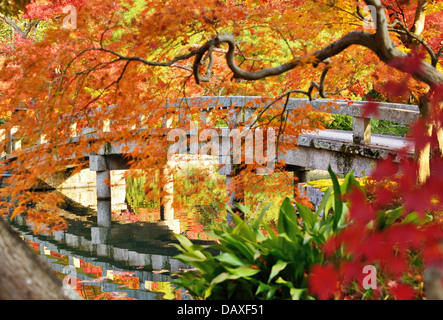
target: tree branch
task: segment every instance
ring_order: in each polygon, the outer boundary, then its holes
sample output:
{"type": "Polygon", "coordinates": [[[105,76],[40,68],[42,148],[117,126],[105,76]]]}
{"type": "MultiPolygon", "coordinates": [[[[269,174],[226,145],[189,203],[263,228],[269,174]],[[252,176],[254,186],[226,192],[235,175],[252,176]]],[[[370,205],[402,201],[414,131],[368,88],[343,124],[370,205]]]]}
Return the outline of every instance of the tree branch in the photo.
{"type": "MultiPolygon", "coordinates": [[[[204,81],[208,81],[211,74],[212,60],[212,53],[215,48],[223,44],[228,44],[228,49],[225,55],[226,62],[233,74],[233,78],[247,80],[259,80],[267,77],[279,75],[307,63],[312,63],[315,67],[320,63],[340,53],[352,45],[359,45],[368,48],[376,54],[381,61],[391,65],[395,61],[394,67],[401,71],[405,70],[405,59],[407,55],[396,48],[394,42],[390,39],[389,30],[384,8],[380,0],[365,0],[365,4],[373,6],[376,10],[376,34],[363,31],[352,31],[345,35],[340,39],[334,42],[320,50],[314,52],[294,59],[286,63],[273,67],[266,68],[255,72],[246,71],[238,66],[235,61],[235,51],[237,46],[234,36],[230,34],[221,34],[210,40],[198,48],[185,55],[179,55],[171,60],[163,62],[148,61],[140,57],[128,57],[103,47],[87,49],[81,53],[91,50],[96,50],[110,53],[123,60],[132,61],[138,61],[150,66],[159,66],[168,67],[181,60],[186,60],[192,57],[195,57],[193,68],[194,77],[197,83],[204,81]],[[200,67],[206,58],[210,58],[205,77],[200,76],[200,67]]],[[[443,83],[443,74],[438,71],[435,67],[420,59],[420,64],[417,69],[418,71],[412,75],[417,79],[431,86],[443,83]]],[[[314,83],[312,85],[319,89],[324,86],[314,83]]],[[[327,68],[322,76],[323,84],[327,68]]],[[[420,8],[424,7],[426,1],[421,1],[422,6],[420,8]]],[[[417,28],[421,25],[417,22],[417,28]]],[[[322,89],[320,95],[324,94],[322,89]]]]}
{"type": "Polygon", "coordinates": [[[421,35],[424,29],[425,25],[425,21],[426,15],[425,11],[427,7],[428,3],[428,0],[419,0],[418,3],[415,15],[414,23],[410,30],[413,34],[417,35],[421,35]]]}
{"type": "Polygon", "coordinates": [[[389,28],[388,30],[392,32],[395,32],[399,34],[408,36],[407,40],[404,40],[402,36],[402,42],[406,45],[404,46],[410,47],[412,42],[411,39],[415,40],[423,46],[431,57],[431,63],[435,68],[438,62],[438,58],[437,56],[431,47],[426,41],[426,40],[419,35],[414,33],[410,30],[401,22],[397,20],[395,22],[390,25],[390,26],[394,27],[398,25],[402,28],[401,29],[395,28],[389,28]]]}
{"type": "Polygon", "coordinates": [[[4,21],[6,23],[12,27],[17,33],[23,36],[24,36],[24,32],[13,20],[6,16],[2,14],[0,14],[0,20],[4,21]]]}

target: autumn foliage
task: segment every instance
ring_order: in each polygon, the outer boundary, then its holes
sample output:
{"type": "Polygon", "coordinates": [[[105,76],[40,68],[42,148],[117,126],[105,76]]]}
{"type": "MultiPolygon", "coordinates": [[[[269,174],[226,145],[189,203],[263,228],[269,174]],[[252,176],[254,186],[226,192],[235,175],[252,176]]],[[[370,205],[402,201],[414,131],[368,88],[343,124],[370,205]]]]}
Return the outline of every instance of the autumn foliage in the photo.
{"type": "MultiPolygon", "coordinates": [[[[365,190],[355,189],[345,196],[350,203],[350,224],[325,244],[324,250],[329,260],[323,265],[313,265],[310,290],[320,298],[346,298],[348,287],[364,264],[377,264],[389,280],[386,285],[395,298],[421,298],[422,293],[413,280],[402,279],[414,263],[415,254],[421,252],[425,265],[434,265],[441,260],[441,216],[443,164],[441,160],[443,115],[441,111],[443,77],[441,73],[443,1],[297,1],[172,0],[167,2],[154,0],[85,1],[79,0],[47,1],[37,0],[27,6],[27,11],[14,20],[18,29],[5,19],[1,19],[12,31],[2,39],[0,98],[1,129],[13,131],[21,146],[5,158],[0,173],[13,173],[0,190],[0,209],[2,214],[13,216],[26,212],[29,219],[42,229],[57,230],[67,226],[57,214],[57,206],[62,199],[52,193],[33,192],[35,187],[70,167],[76,172],[86,167],[82,153],[91,154],[106,146],[122,147],[129,160],[131,174],[143,174],[154,179],[166,164],[169,142],[165,136],[173,127],[189,130],[190,120],[199,122],[202,107],[188,106],[185,98],[200,96],[264,96],[263,106],[256,111],[257,121],[240,123],[238,127],[272,128],[292,139],[278,140],[280,150],[296,148],[296,138],[304,132],[324,128],[321,116],[308,106],[289,113],[285,103],[291,97],[361,100],[371,90],[377,91],[388,101],[419,104],[422,118],[411,129],[411,137],[416,143],[416,151],[433,155],[426,181],[417,178],[421,165],[406,158],[396,163],[389,159],[380,163],[372,174],[374,182],[395,185],[397,189],[381,188],[372,191],[370,202],[365,190]],[[69,4],[76,9],[76,29],[63,28],[64,9],[69,4]],[[396,219],[390,225],[380,218],[380,212],[401,199],[403,206],[395,208],[396,219]],[[364,4],[375,6],[379,20],[371,22],[364,4]]],[[[252,193],[281,194],[293,183],[294,177],[284,173],[284,164],[279,161],[272,191],[266,183],[266,177],[256,175],[257,163],[243,167],[232,188],[252,193]]],[[[212,127],[218,122],[233,127],[229,114],[237,107],[233,105],[227,110],[214,105],[209,113],[214,123],[199,123],[201,129],[212,127]]],[[[364,105],[366,115],[376,114],[378,103],[371,101],[364,105]]],[[[355,289],[350,296],[361,298],[361,289],[355,289]]],[[[175,186],[176,190],[184,190],[179,179],[175,186]]],[[[306,201],[300,193],[298,202],[306,201]]],[[[176,201],[174,205],[179,207],[184,204],[176,201]]]]}

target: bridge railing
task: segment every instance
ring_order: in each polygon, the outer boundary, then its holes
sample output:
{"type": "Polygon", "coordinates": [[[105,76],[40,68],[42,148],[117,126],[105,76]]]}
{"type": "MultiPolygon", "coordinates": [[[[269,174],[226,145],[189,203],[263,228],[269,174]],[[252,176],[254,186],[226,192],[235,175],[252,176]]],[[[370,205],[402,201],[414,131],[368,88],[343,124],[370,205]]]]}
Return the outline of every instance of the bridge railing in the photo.
{"type": "MultiPolygon", "coordinates": [[[[304,105],[308,104],[317,109],[325,105],[329,106],[327,113],[351,116],[353,121],[353,140],[354,144],[371,145],[371,119],[386,120],[408,125],[417,120],[419,116],[418,106],[383,102],[379,103],[376,113],[365,115],[364,106],[367,102],[362,101],[334,100],[319,99],[311,101],[304,99],[293,98],[288,101],[286,107],[289,112],[294,112],[304,105]]],[[[165,104],[164,108],[182,108],[191,107],[200,111],[200,122],[205,125],[213,120],[211,113],[215,108],[229,110],[228,119],[231,124],[235,125],[241,122],[245,123],[253,117],[257,118],[257,110],[261,107],[265,107],[273,103],[273,98],[249,96],[235,96],[231,97],[192,97],[165,104]]],[[[101,119],[102,125],[101,129],[86,127],[78,129],[76,120],[71,122],[68,139],[74,140],[82,136],[93,136],[99,130],[103,132],[109,132],[113,130],[113,122],[108,119],[101,119]]],[[[0,129],[0,141],[3,141],[5,146],[2,157],[11,153],[16,150],[21,148],[21,139],[17,136],[18,128],[0,129]]],[[[163,128],[172,128],[173,119],[188,122],[179,112],[178,115],[168,116],[162,119],[163,128]]],[[[36,145],[46,144],[46,137],[42,134],[36,145]]],[[[132,130],[142,130],[143,127],[132,126],[132,130]]],[[[148,115],[140,115],[141,124],[148,115]]],[[[278,105],[274,104],[269,107],[273,108],[278,105]]],[[[109,106],[114,109],[119,107],[109,106]]]]}
{"type": "MultiPolygon", "coordinates": [[[[379,102],[375,113],[365,114],[365,105],[369,102],[363,101],[335,100],[318,99],[311,101],[307,99],[295,99],[289,99],[286,107],[289,112],[297,110],[304,105],[309,104],[316,109],[326,105],[330,106],[326,113],[342,115],[346,115],[352,117],[353,127],[353,140],[354,144],[371,145],[371,119],[383,120],[395,122],[406,125],[414,123],[419,117],[419,111],[418,106],[393,103],[379,102]]],[[[273,102],[273,98],[268,98],[249,96],[237,97],[200,97],[184,99],[178,103],[196,106],[201,105],[201,122],[205,124],[210,117],[210,112],[215,108],[230,109],[234,104],[235,108],[228,117],[231,123],[247,122],[252,116],[256,120],[258,108],[269,105],[273,102]]]]}

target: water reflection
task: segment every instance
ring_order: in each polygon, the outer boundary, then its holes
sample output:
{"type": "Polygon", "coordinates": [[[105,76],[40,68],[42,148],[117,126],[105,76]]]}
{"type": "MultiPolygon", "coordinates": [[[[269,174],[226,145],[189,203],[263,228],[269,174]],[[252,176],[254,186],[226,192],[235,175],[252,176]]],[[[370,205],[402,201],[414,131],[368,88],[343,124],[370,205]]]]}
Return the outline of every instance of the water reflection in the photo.
{"type": "Polygon", "coordinates": [[[54,271],[63,280],[64,286],[68,285],[78,293],[79,297],[88,300],[98,300],[102,299],[109,300],[119,299],[148,300],[159,300],[163,299],[186,300],[190,297],[180,290],[174,291],[171,282],[172,278],[169,272],[155,270],[151,271],[143,270],[143,266],[140,266],[140,270],[130,270],[127,268],[122,268],[111,262],[100,261],[96,258],[83,256],[78,253],[68,252],[64,249],[59,248],[55,251],[48,248],[48,246],[54,247],[53,243],[38,238],[30,234],[24,234],[24,239],[34,250],[54,271]]]}
{"type": "MultiPolygon", "coordinates": [[[[116,220],[111,228],[97,227],[89,216],[81,217],[68,213],[64,213],[68,223],[68,230],[56,232],[51,236],[47,235],[34,235],[31,230],[32,226],[26,224],[25,217],[20,216],[15,218],[13,224],[20,232],[23,238],[34,250],[63,280],[65,285],[71,286],[83,299],[126,299],[149,300],[176,299],[191,299],[186,293],[180,290],[174,291],[171,285],[173,274],[181,270],[191,268],[172,257],[179,253],[172,244],[177,242],[173,236],[173,230],[165,224],[153,222],[134,222],[121,224],[116,220]]],[[[205,240],[194,240],[199,243],[210,243],[205,240]]]]}
{"type": "Polygon", "coordinates": [[[208,244],[212,242],[208,232],[218,225],[225,224],[225,217],[210,206],[196,206],[191,210],[184,211],[176,210],[173,217],[168,220],[161,220],[159,205],[147,207],[140,206],[132,208],[126,200],[128,196],[124,180],[120,174],[111,175],[113,210],[111,227],[102,227],[97,225],[95,174],[84,169],[80,174],[68,176],[49,185],[45,192],[56,192],[65,199],[59,214],[66,220],[68,229],[50,235],[41,235],[35,236],[32,232],[32,225],[28,225],[24,216],[17,216],[13,222],[24,238],[40,257],[63,279],[64,285],[74,288],[80,297],[87,299],[133,299],[148,300],[171,299],[191,299],[188,295],[181,291],[174,291],[171,283],[174,273],[190,268],[172,257],[180,252],[172,245],[177,242],[173,234],[178,233],[185,235],[192,241],[199,244],[208,244]]]}

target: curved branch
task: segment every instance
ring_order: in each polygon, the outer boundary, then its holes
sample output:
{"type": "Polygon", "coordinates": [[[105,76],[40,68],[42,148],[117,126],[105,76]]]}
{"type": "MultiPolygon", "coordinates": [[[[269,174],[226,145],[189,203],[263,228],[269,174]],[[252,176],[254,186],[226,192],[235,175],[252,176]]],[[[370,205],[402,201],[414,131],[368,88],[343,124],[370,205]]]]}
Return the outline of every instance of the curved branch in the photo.
{"type": "Polygon", "coordinates": [[[276,76],[302,65],[306,63],[305,61],[314,61],[314,66],[323,61],[338,54],[353,44],[358,44],[369,48],[374,51],[376,50],[374,38],[374,35],[361,31],[354,31],[349,33],[339,40],[322,49],[311,54],[306,55],[275,67],[266,68],[255,72],[251,72],[244,70],[237,66],[234,59],[234,50],[236,46],[235,38],[231,35],[227,34],[217,36],[214,40],[215,45],[219,45],[225,43],[229,46],[226,56],[226,62],[236,78],[247,80],[257,80],[272,76],[276,76]]]}
{"type": "MultiPolygon", "coordinates": [[[[228,66],[233,73],[233,78],[248,80],[259,80],[267,77],[279,75],[309,62],[316,66],[320,63],[340,53],[352,45],[359,45],[368,48],[376,54],[381,61],[391,65],[401,71],[405,70],[406,59],[407,55],[396,48],[396,46],[390,38],[389,31],[384,8],[380,0],[365,0],[365,4],[373,6],[376,10],[376,33],[370,33],[363,31],[352,31],[345,35],[340,39],[334,42],[322,49],[280,65],[263,69],[255,72],[246,71],[238,66],[235,61],[235,56],[236,42],[234,36],[230,34],[225,34],[219,35],[208,41],[203,45],[187,54],[178,56],[166,62],[158,62],[148,61],[140,57],[127,57],[105,48],[94,48],[84,50],[99,50],[113,54],[123,60],[134,61],[138,61],[151,66],[161,66],[168,67],[181,60],[186,60],[195,56],[193,67],[194,78],[198,84],[201,81],[208,81],[211,74],[212,61],[210,60],[205,77],[200,76],[199,68],[206,56],[210,58],[215,47],[224,44],[229,45],[225,57],[228,66]],[[393,66],[392,62],[396,62],[393,66]]],[[[443,83],[443,75],[434,67],[423,60],[420,60],[420,64],[413,76],[417,79],[431,86],[443,83]]]]}
{"type": "MultiPolygon", "coordinates": [[[[431,63],[435,68],[438,62],[438,59],[435,53],[431,47],[425,40],[425,39],[420,36],[413,33],[408,29],[407,30],[406,26],[397,20],[393,25],[393,26],[398,25],[400,25],[402,29],[390,28],[389,31],[397,33],[402,35],[406,35],[409,37],[408,40],[413,39],[415,40],[423,46],[428,53],[430,57],[432,62],[431,63]]],[[[410,43],[403,43],[407,46],[410,46],[410,43]]]]}
{"type": "Polygon", "coordinates": [[[6,23],[12,27],[17,33],[23,36],[24,36],[25,32],[10,18],[2,14],[0,14],[0,20],[4,21],[6,23]]]}

